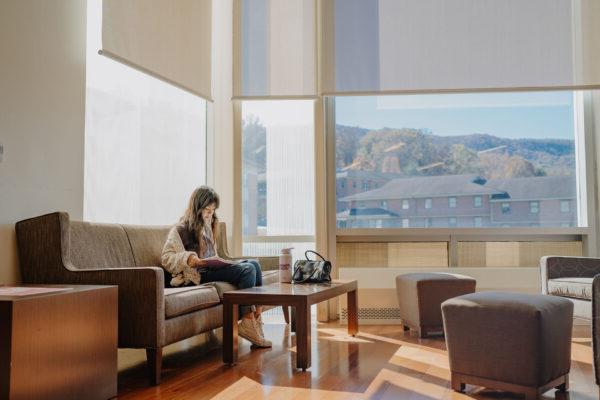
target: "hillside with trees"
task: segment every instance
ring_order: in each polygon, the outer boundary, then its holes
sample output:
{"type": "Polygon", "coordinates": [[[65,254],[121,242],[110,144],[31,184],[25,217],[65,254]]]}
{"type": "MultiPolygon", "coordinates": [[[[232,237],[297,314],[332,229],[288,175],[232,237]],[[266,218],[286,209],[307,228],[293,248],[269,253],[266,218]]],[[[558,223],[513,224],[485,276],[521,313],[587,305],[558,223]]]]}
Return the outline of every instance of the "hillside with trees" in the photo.
{"type": "Polygon", "coordinates": [[[424,176],[454,174],[479,174],[487,178],[509,178],[539,176],[555,176],[572,175],[575,165],[574,141],[570,140],[548,139],[508,139],[485,134],[473,134],[457,136],[437,136],[426,130],[409,128],[369,130],[361,128],[336,125],[336,159],[338,168],[400,174],[410,176],[424,176]]]}

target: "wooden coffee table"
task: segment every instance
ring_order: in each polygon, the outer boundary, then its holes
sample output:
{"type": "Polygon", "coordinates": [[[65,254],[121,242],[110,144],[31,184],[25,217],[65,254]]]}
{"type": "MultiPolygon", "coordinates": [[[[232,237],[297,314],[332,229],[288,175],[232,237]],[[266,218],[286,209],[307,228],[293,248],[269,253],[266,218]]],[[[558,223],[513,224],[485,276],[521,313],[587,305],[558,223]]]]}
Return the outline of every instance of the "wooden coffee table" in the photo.
{"type": "Polygon", "coordinates": [[[223,360],[225,364],[233,365],[237,362],[238,348],[238,305],[262,305],[291,306],[295,308],[296,345],[297,368],[305,370],[311,366],[311,320],[310,315],[311,305],[348,293],[348,333],[353,336],[357,334],[358,330],[357,303],[357,280],[347,281],[336,280],[329,284],[299,284],[277,283],[247,289],[225,292],[223,302],[224,323],[223,334],[223,360]]]}

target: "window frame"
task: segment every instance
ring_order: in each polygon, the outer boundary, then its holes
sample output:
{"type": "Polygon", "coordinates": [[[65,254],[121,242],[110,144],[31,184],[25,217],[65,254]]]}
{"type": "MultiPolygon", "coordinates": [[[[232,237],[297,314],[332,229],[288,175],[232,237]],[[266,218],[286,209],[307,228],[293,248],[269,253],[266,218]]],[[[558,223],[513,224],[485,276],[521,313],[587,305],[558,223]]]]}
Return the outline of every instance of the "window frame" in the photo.
{"type": "Polygon", "coordinates": [[[596,210],[592,207],[587,208],[586,204],[595,204],[597,186],[594,174],[585,172],[593,170],[596,158],[594,140],[592,99],[590,91],[574,91],[576,115],[575,120],[576,127],[575,132],[576,155],[578,159],[577,168],[579,222],[587,220],[587,226],[575,227],[524,227],[470,228],[466,227],[446,228],[435,227],[417,228],[395,228],[373,229],[337,228],[335,208],[336,200],[335,181],[335,96],[324,96],[323,101],[324,123],[327,164],[327,219],[329,226],[335,227],[328,237],[328,249],[334,260],[336,243],[343,242],[358,242],[362,240],[377,242],[386,242],[443,241],[448,243],[449,251],[449,267],[458,267],[458,241],[563,241],[582,240],[584,256],[599,256],[596,242],[597,230],[595,223],[596,210]],[[580,214],[585,207],[585,215],[580,214]]]}

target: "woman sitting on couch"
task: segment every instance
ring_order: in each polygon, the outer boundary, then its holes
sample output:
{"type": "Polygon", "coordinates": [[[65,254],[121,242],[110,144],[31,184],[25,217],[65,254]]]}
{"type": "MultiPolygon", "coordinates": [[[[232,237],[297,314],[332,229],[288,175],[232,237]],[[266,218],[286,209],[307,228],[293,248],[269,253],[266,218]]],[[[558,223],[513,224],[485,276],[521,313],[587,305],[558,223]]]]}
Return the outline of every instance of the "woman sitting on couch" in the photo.
{"type": "MultiPolygon", "coordinates": [[[[238,264],[219,267],[207,267],[207,259],[217,257],[217,244],[215,238],[217,237],[218,221],[215,211],[219,206],[219,196],[211,187],[203,186],[196,189],[191,195],[187,209],[179,222],[171,228],[162,252],[161,261],[164,268],[172,275],[171,286],[182,286],[219,281],[229,282],[241,289],[262,285],[262,272],[259,263],[253,259],[238,264]]],[[[249,306],[240,306],[240,314],[242,318],[238,328],[239,335],[259,347],[271,347],[271,342],[265,339],[262,327],[261,312],[261,307],[249,306]]]]}

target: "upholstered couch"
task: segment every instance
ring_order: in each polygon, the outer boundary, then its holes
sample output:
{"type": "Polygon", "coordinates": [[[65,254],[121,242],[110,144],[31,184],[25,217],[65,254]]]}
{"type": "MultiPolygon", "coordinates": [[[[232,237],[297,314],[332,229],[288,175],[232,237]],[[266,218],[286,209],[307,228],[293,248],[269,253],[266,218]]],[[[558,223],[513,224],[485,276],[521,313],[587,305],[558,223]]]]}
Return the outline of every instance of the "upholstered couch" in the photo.
{"type": "MultiPolygon", "coordinates": [[[[67,213],[57,212],[17,222],[16,229],[20,266],[23,283],[34,284],[103,284],[118,285],[119,348],[146,348],[151,383],[156,384],[160,382],[162,348],[167,345],[222,326],[222,293],[236,287],[223,281],[180,288],[164,287],[169,280],[168,274],[160,267],[160,254],[170,227],[153,227],[71,221],[67,213]]],[[[277,257],[260,257],[263,270],[263,280],[266,285],[277,280],[277,257]]],[[[225,225],[222,223],[218,239],[219,255],[224,258],[229,258],[225,225]]]]}
{"type": "Polygon", "coordinates": [[[597,385],[600,385],[600,259],[587,257],[544,256],[540,260],[542,293],[567,298],[574,303],[574,317],[592,321],[592,339],[595,375],[597,385]]]}

